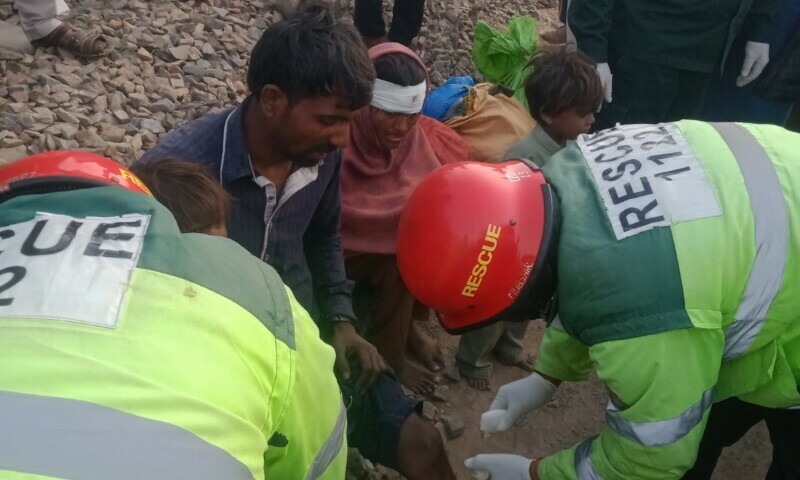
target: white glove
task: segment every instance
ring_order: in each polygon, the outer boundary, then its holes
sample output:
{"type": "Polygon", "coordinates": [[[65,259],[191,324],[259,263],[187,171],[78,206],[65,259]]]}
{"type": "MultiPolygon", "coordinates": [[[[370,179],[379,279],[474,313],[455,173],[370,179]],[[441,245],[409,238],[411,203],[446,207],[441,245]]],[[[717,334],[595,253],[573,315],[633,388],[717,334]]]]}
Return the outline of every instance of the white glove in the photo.
{"type": "Polygon", "coordinates": [[[603,87],[604,91],[604,98],[606,103],[612,103],[612,78],[613,76],[610,70],[608,63],[601,63],[596,66],[597,73],[603,87]]]}
{"type": "Polygon", "coordinates": [[[507,430],[518,421],[521,417],[547,403],[555,394],[557,386],[546,380],[540,375],[535,372],[529,376],[503,386],[499,390],[488,411],[482,414],[480,427],[482,431],[490,433],[507,430]]]}
{"type": "Polygon", "coordinates": [[[736,80],[735,84],[739,87],[745,86],[760,76],[760,75],[769,61],[769,44],[757,42],[748,41],[745,47],[745,56],[740,74],[736,80]]]}
{"type": "Polygon", "coordinates": [[[486,471],[490,474],[490,479],[495,480],[530,480],[530,468],[531,460],[521,456],[508,454],[480,454],[465,460],[465,466],[473,470],[486,471]]]}

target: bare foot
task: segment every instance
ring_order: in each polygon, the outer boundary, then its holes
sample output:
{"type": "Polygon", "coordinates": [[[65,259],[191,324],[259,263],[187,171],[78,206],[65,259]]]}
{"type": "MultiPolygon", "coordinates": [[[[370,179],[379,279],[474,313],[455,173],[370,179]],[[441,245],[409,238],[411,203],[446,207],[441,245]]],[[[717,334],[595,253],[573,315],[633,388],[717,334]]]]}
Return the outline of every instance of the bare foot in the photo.
{"type": "Polygon", "coordinates": [[[465,378],[467,385],[477,390],[482,391],[488,391],[492,388],[490,379],[486,378],[482,378],[474,377],[468,375],[461,371],[461,375],[465,378]]]}
{"type": "Polygon", "coordinates": [[[416,322],[412,322],[408,339],[408,348],[411,354],[427,368],[433,372],[440,372],[444,367],[445,362],[442,352],[433,339],[421,331],[416,322]]]}
{"type": "Polygon", "coordinates": [[[432,392],[441,381],[439,376],[407,361],[402,369],[397,371],[398,377],[401,383],[408,389],[417,394],[424,394],[432,392]]]}
{"type": "Polygon", "coordinates": [[[498,361],[504,365],[519,368],[527,372],[534,372],[534,360],[531,355],[526,355],[522,357],[522,358],[515,362],[508,362],[503,360],[498,357],[498,361]]]}

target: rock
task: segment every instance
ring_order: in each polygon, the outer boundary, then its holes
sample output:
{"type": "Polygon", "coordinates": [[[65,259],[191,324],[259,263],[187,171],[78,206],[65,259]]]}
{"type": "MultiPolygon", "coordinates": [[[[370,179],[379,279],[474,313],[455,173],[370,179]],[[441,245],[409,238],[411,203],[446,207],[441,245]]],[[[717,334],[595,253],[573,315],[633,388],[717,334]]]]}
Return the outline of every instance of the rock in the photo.
{"type": "Polygon", "coordinates": [[[63,83],[69,86],[74,89],[79,87],[84,83],[84,79],[72,73],[58,73],[54,75],[54,78],[63,83]]]}
{"type": "Polygon", "coordinates": [[[121,111],[125,102],[125,97],[122,93],[118,92],[113,92],[108,98],[108,109],[112,111],[112,112],[117,111],[121,111]]]}
{"type": "Polygon", "coordinates": [[[84,130],[79,132],[75,135],[75,139],[82,147],[93,148],[106,148],[106,142],[96,133],[92,131],[88,130],[84,130]]]}
{"type": "Polygon", "coordinates": [[[369,475],[375,468],[371,462],[361,456],[357,449],[353,448],[348,448],[347,468],[347,472],[355,478],[360,480],[368,478],[369,475]]]}
{"type": "Polygon", "coordinates": [[[436,407],[431,403],[424,400],[422,408],[422,417],[430,421],[435,421],[438,415],[438,411],[436,407]]]}
{"type": "Polygon", "coordinates": [[[9,92],[9,97],[15,101],[13,102],[22,103],[27,103],[29,100],[29,92],[27,88],[14,91],[9,92]]]}
{"type": "Polygon", "coordinates": [[[445,377],[449,382],[454,383],[461,381],[461,375],[456,365],[451,368],[446,370],[444,374],[445,377]]]}
{"type": "Polygon", "coordinates": [[[117,126],[106,123],[98,123],[98,132],[100,136],[104,139],[109,142],[113,142],[117,143],[123,141],[125,134],[125,129],[117,126]]]}
{"type": "Polygon", "coordinates": [[[104,95],[100,95],[95,98],[93,102],[93,110],[96,112],[100,112],[104,111],[108,109],[108,98],[104,95]]]}
{"type": "Polygon", "coordinates": [[[74,138],[79,131],[78,126],[66,123],[58,123],[44,129],[44,133],[55,136],[70,140],[74,138]]]}
{"type": "Polygon", "coordinates": [[[59,105],[63,104],[69,101],[70,99],[70,95],[66,92],[56,92],[50,96],[51,101],[56,104],[59,105]]]}
{"type": "Polygon", "coordinates": [[[139,108],[148,105],[150,102],[149,98],[145,95],[141,93],[133,93],[128,96],[128,98],[135,108],[139,108]]]}
{"type": "Polygon", "coordinates": [[[18,146],[10,148],[0,148],[0,165],[6,165],[24,157],[28,156],[27,148],[23,145],[18,146]]]}
{"type": "Polygon", "coordinates": [[[6,130],[7,131],[0,132],[0,134],[4,133],[8,134],[0,138],[0,148],[10,148],[17,147],[23,144],[21,139],[11,132],[6,130]]]}
{"type": "Polygon", "coordinates": [[[145,119],[139,119],[136,123],[140,129],[147,130],[153,133],[157,134],[166,132],[161,122],[153,118],[147,118],[145,119]]]}
{"type": "Polygon", "coordinates": [[[167,99],[162,99],[160,100],[149,104],[146,108],[152,112],[172,112],[175,108],[175,104],[171,101],[167,99]]]}
{"type": "Polygon", "coordinates": [[[184,45],[180,45],[182,46],[172,47],[168,49],[169,53],[177,60],[187,60],[190,54],[190,50],[188,46],[184,45]]]}
{"type": "Polygon", "coordinates": [[[150,52],[145,49],[140,47],[137,51],[137,56],[143,61],[148,62],[152,62],[153,60],[153,56],[150,52]]]}
{"type": "Polygon", "coordinates": [[[112,113],[117,120],[121,123],[127,123],[131,120],[130,119],[129,115],[124,110],[120,108],[121,109],[113,110],[112,113]]]}
{"type": "Polygon", "coordinates": [[[35,107],[33,115],[34,119],[38,122],[50,125],[54,122],[55,116],[51,110],[44,107],[35,107]]]}
{"type": "Polygon", "coordinates": [[[63,122],[75,125],[81,123],[77,116],[63,109],[59,109],[55,111],[56,117],[63,122]]]}
{"type": "Polygon", "coordinates": [[[158,96],[164,97],[170,101],[174,102],[178,100],[179,96],[179,92],[175,89],[170,87],[162,86],[157,89],[158,96]]]}
{"type": "Polygon", "coordinates": [[[462,436],[465,430],[465,426],[462,421],[450,415],[440,415],[439,420],[443,425],[445,429],[446,434],[449,440],[452,440],[461,436],[462,436]]]}
{"type": "Polygon", "coordinates": [[[437,387],[431,392],[430,396],[434,401],[443,402],[447,402],[449,395],[449,389],[446,385],[441,385],[437,387]]]}

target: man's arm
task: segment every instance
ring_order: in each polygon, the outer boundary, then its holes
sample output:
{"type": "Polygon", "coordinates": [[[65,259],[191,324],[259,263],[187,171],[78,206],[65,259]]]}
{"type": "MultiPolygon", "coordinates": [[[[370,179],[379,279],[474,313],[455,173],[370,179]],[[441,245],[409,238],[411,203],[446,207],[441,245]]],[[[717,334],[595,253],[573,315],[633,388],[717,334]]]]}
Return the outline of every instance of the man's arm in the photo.
{"type": "Polygon", "coordinates": [[[568,7],[568,25],[577,42],[577,47],[599,64],[608,62],[608,36],[610,31],[615,0],[569,0],[568,7]]]}
{"type": "Polygon", "coordinates": [[[361,372],[357,386],[362,391],[370,388],[386,368],[385,362],[374,346],[362,338],[356,331],[356,320],[352,305],[352,291],[353,283],[346,278],[340,231],[340,188],[339,177],[341,165],[341,151],[338,151],[334,160],[330,155],[325,161],[336,161],[335,172],[329,183],[304,237],[305,256],[312,274],[315,298],[320,306],[321,313],[320,326],[333,322],[331,342],[336,354],[336,366],[346,381],[351,375],[348,357],[352,356],[357,357],[361,366],[361,372]]]}
{"type": "Polygon", "coordinates": [[[586,440],[577,446],[540,460],[537,471],[541,480],[589,478],[679,479],[693,464],[713,399],[713,388],[716,383],[721,361],[724,336],[722,331],[693,328],[673,331],[632,339],[607,342],[593,346],[589,352],[597,365],[598,376],[604,381],[612,396],[607,412],[607,425],[598,436],[586,440]]]}
{"type": "Polygon", "coordinates": [[[754,0],[745,21],[744,32],[744,39],[748,41],[768,44],[771,40],[773,23],[778,5],[778,0],[754,0]]]}
{"type": "MultiPolygon", "coordinates": [[[[343,253],[341,245],[340,218],[341,207],[339,178],[341,165],[341,154],[337,152],[335,171],[312,218],[304,236],[304,250],[313,281],[315,298],[319,305],[323,318],[327,320],[339,316],[355,322],[355,317],[352,305],[352,293],[353,283],[346,278],[343,253]]],[[[330,156],[325,161],[334,161],[330,156]]]]}

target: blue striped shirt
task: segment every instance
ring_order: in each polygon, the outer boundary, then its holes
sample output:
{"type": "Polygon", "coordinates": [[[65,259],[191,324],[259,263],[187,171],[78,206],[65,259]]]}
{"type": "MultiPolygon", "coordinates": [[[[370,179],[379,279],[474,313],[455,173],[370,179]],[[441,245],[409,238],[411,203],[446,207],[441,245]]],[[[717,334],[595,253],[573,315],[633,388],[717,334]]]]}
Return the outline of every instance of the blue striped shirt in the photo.
{"type": "Polygon", "coordinates": [[[198,119],[168,134],[140,160],[146,162],[170,156],[207,165],[234,199],[227,226],[230,237],[252,253],[274,267],[302,305],[317,319],[338,315],[354,319],[352,304],[352,282],[347,280],[344,267],[340,230],[340,195],[339,178],[342,152],[338,150],[326,156],[320,164],[303,173],[312,180],[276,207],[268,205],[266,188],[258,183],[245,144],[243,114],[248,104],[247,100],[239,107],[198,119]]]}

